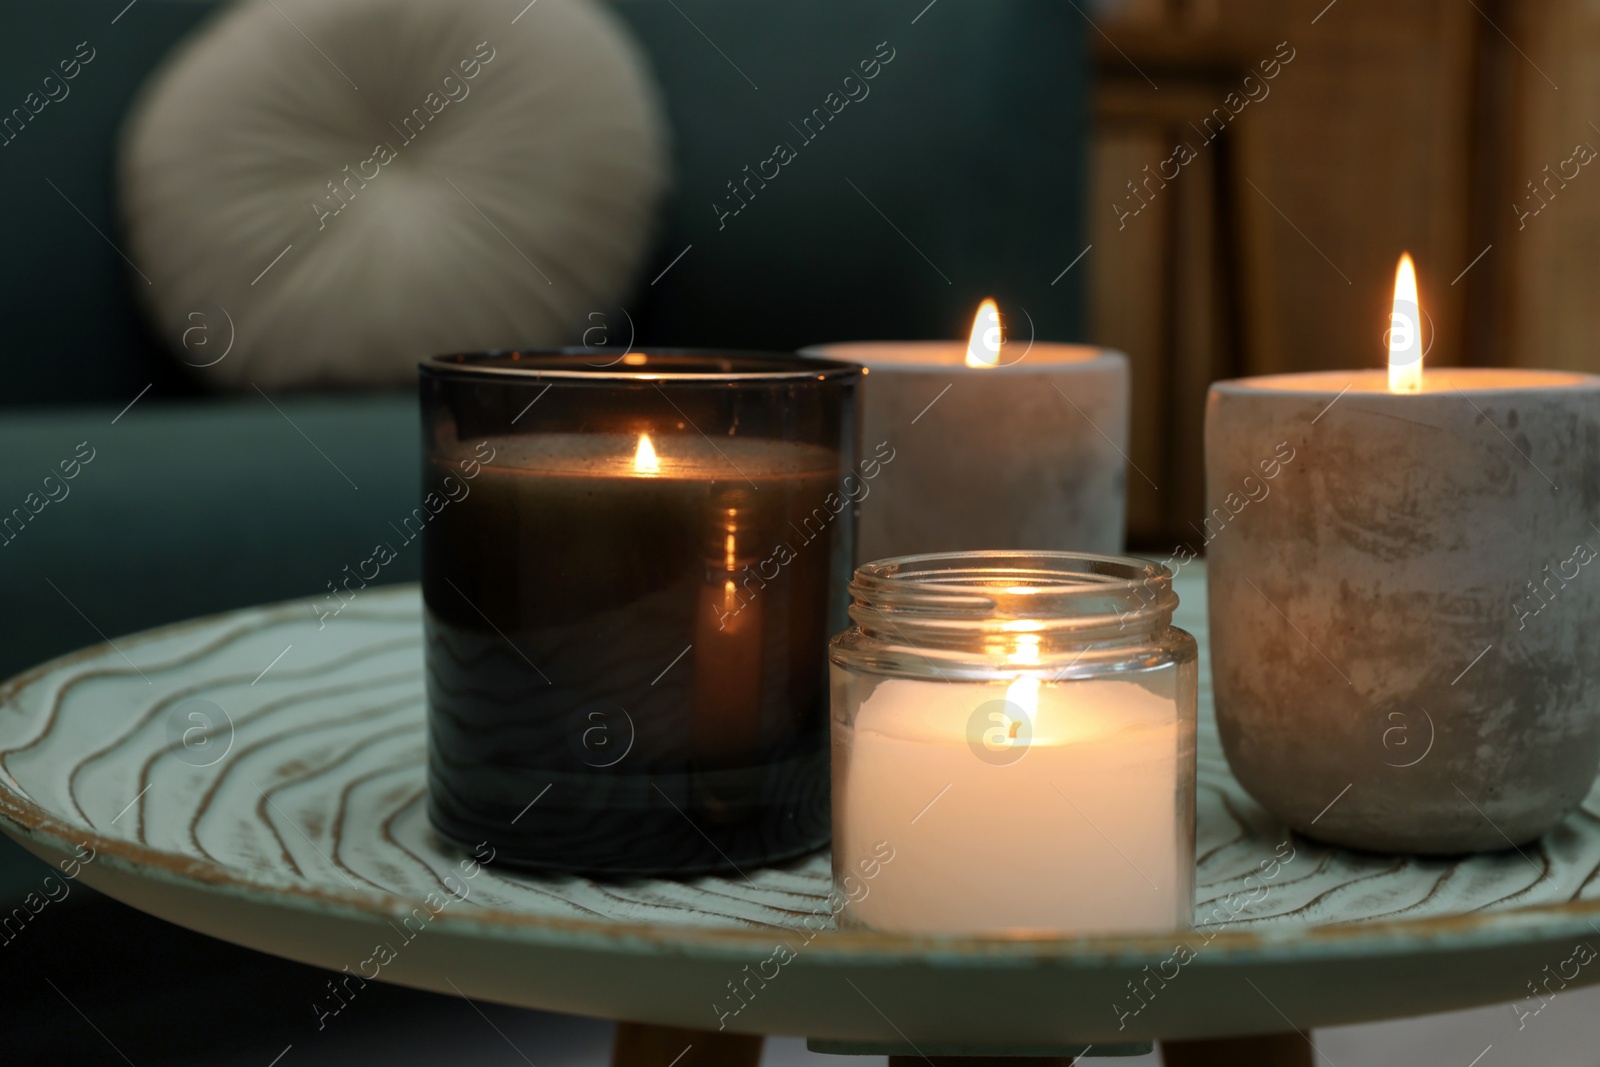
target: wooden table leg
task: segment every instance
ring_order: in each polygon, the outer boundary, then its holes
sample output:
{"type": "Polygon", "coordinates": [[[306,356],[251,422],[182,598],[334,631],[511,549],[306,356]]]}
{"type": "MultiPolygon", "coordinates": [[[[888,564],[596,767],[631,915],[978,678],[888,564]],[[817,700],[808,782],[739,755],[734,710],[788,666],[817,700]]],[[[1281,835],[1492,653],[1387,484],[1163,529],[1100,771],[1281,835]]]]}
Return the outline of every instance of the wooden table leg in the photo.
{"type": "Polygon", "coordinates": [[[1071,1057],[935,1057],[928,1059],[917,1056],[889,1056],[889,1067],[922,1067],[930,1063],[935,1067],[1070,1067],[1076,1060],[1071,1057]]]}
{"type": "Polygon", "coordinates": [[[1298,1033],[1287,1033],[1244,1037],[1160,1042],[1163,1067],[1313,1067],[1314,1051],[1310,1041],[1298,1033]]]}
{"type": "Polygon", "coordinates": [[[618,1022],[611,1060],[612,1067],[759,1067],[763,1042],[763,1036],[687,1029],[640,1023],[618,1022]]]}

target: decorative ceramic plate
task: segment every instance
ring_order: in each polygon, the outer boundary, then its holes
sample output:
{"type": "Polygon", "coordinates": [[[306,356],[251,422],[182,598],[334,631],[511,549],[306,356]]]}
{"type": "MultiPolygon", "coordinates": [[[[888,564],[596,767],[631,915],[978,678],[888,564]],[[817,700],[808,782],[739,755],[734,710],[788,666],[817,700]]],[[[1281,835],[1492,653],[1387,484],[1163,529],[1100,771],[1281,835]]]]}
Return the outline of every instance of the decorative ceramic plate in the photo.
{"type": "MultiPolygon", "coordinates": [[[[1055,1046],[1268,1031],[1425,1012],[1529,996],[1530,983],[1571,967],[1575,984],[1600,977],[1573,962],[1576,943],[1600,933],[1600,793],[1535,847],[1452,861],[1348,853],[1289,835],[1246,796],[1230,776],[1215,735],[1202,656],[1196,930],[1162,936],[1037,939],[914,938],[832,928],[828,856],[724,877],[611,883],[510,873],[443,845],[425,816],[423,671],[417,589],[369,590],[324,624],[307,602],[246,610],[132,636],[43,665],[0,690],[0,827],[105,894],[165,919],[249,947],[346,972],[337,985],[353,992],[368,978],[530,1007],[685,1026],[900,1044],[1055,1046]]],[[[1205,642],[1203,575],[1192,565],[1179,580],[1180,624],[1205,642]]],[[[314,1012],[334,1014],[343,1001],[323,989],[307,991],[314,1012]]]]}

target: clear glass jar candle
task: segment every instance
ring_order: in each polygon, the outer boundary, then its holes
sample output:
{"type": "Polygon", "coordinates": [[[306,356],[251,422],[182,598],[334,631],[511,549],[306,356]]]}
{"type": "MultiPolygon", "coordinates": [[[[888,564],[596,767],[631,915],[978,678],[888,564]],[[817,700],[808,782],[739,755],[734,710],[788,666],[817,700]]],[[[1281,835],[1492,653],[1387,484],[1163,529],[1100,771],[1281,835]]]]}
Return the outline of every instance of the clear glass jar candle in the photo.
{"type": "Polygon", "coordinates": [[[834,878],[847,923],[893,932],[967,934],[1090,934],[1171,930],[1191,924],[1193,905],[1197,644],[1191,635],[1170,625],[1177,599],[1166,567],[1127,557],[995,551],[907,556],[859,566],[851,586],[851,627],[830,643],[834,878]]]}

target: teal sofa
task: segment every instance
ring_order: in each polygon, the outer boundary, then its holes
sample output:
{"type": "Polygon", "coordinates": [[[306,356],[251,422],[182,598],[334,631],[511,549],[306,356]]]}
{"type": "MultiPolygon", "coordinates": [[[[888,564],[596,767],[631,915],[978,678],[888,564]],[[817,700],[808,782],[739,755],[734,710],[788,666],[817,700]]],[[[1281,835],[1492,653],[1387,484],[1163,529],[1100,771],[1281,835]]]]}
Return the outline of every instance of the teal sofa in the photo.
{"type": "MultiPolygon", "coordinates": [[[[723,0],[618,0],[615,6],[639,35],[665,91],[675,146],[675,185],[654,258],[629,306],[638,344],[709,345],[784,350],[827,339],[957,337],[984,295],[1027,309],[1041,337],[1074,341],[1083,333],[1082,271],[1052,281],[1083,248],[1087,85],[1083,17],[1053,0],[964,0],[763,4],[723,0]],[[739,216],[720,217],[730,180],[758,162],[881,42],[894,55],[865,98],[837,117],[739,216]],[[689,246],[694,248],[655,285],[645,284],[689,246]],[[739,56],[738,70],[715,50],[739,56]]],[[[197,0],[142,0],[116,17],[122,3],[0,1],[0,108],[21,104],[56,63],[85,43],[95,52],[62,101],[49,105],[0,148],[0,194],[12,208],[0,237],[0,600],[11,618],[0,646],[0,678],[90,642],[197,614],[326,591],[326,583],[414,504],[419,436],[412,397],[381,394],[208,396],[152,335],[139,315],[136,278],[120,254],[111,177],[116,130],[140,81],[171,46],[217,8],[197,0]],[[96,456],[52,502],[42,481],[83,442],[96,456]]],[[[385,570],[388,580],[415,580],[414,557],[385,570]]]]}

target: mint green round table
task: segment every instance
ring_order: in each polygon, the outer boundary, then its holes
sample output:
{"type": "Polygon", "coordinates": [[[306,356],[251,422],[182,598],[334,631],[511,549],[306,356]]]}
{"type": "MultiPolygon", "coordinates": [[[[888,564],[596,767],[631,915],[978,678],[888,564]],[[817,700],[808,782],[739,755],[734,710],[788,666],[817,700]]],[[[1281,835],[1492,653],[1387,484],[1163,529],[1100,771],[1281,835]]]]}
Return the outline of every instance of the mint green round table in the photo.
{"type": "MultiPolygon", "coordinates": [[[[425,709],[418,594],[413,586],[367,591],[323,626],[308,602],[277,605],[168,626],[50,662],[5,684],[0,712],[0,828],[87,884],[148,913],[231,942],[342,972],[344,982],[384,981],[509,1004],[721,1034],[798,1034],[824,1049],[894,1048],[931,1057],[954,1049],[1044,1053],[1133,1051],[1153,1041],[1304,1032],[1311,1028],[1511,1000],[1600,926],[1600,797],[1531,848],[1457,860],[1352,854],[1290,835],[1244,795],[1228,773],[1211,722],[1202,657],[1196,928],[1161,936],[1032,939],[907,937],[833,928],[828,856],[720,877],[611,883],[518,874],[444,846],[430,831],[424,811],[425,709]]],[[[1205,641],[1203,573],[1191,565],[1179,579],[1180,624],[1205,641]]]]}

